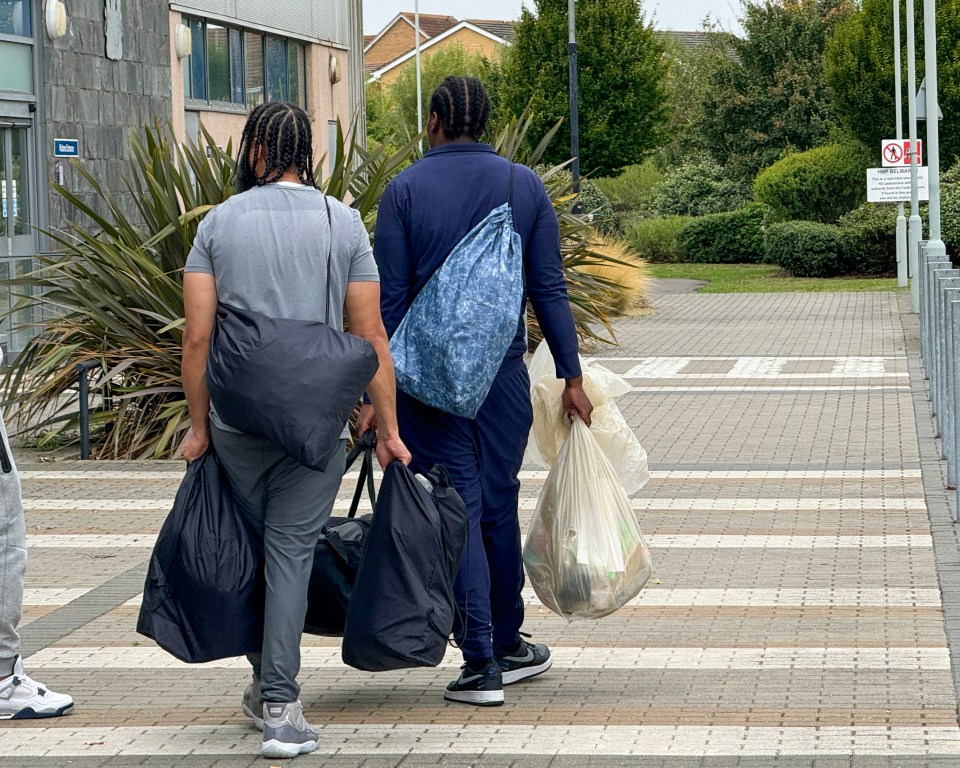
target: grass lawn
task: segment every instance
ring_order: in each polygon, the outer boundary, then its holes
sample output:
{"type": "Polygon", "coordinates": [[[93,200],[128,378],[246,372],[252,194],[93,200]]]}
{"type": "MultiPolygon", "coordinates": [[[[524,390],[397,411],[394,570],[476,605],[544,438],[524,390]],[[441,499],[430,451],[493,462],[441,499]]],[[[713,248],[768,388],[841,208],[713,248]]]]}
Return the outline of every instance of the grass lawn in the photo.
{"type": "Polygon", "coordinates": [[[797,278],[786,275],[779,266],[762,264],[712,264],[673,263],[669,264],[647,264],[647,272],[651,278],[683,278],[710,281],[698,290],[702,293],[773,292],[840,292],[897,290],[897,278],[846,278],[797,278]]]}

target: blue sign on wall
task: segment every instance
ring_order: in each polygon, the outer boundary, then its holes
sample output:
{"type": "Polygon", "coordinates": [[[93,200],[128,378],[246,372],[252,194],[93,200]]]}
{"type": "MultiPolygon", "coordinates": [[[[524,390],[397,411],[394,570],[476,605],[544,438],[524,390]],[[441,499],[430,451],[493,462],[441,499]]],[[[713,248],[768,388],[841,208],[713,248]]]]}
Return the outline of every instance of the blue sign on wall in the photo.
{"type": "Polygon", "coordinates": [[[54,157],[79,157],[79,140],[75,139],[54,138],[54,157]]]}

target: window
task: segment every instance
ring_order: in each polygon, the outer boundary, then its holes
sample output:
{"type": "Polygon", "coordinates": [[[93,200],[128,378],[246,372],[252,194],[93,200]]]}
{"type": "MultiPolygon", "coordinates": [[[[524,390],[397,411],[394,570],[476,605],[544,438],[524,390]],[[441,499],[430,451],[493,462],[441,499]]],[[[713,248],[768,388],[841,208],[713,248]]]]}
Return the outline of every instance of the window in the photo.
{"type": "Polygon", "coordinates": [[[244,105],[250,109],[264,102],[281,100],[295,103],[302,107],[306,107],[305,45],[298,42],[253,31],[227,27],[211,21],[184,18],[184,23],[190,27],[193,41],[191,54],[185,66],[185,93],[189,100],[244,105]]]}
{"type": "Polygon", "coordinates": [[[28,37],[32,37],[31,16],[31,0],[0,0],[0,34],[28,37]]]}

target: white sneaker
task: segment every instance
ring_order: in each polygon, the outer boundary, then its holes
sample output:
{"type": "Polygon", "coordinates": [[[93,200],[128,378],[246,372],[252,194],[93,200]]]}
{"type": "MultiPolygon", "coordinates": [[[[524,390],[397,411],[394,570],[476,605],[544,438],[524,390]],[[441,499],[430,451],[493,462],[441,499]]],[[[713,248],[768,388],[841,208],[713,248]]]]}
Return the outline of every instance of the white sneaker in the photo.
{"type": "Polygon", "coordinates": [[[251,681],[245,688],[242,701],[242,713],[253,720],[253,724],[256,729],[262,731],[264,726],[264,722],[262,717],[263,707],[260,690],[260,678],[254,673],[251,681]]]}
{"type": "Polygon", "coordinates": [[[49,690],[42,683],[35,681],[25,674],[22,658],[18,656],[15,662],[13,675],[4,679],[0,679],[0,720],[12,719],[13,720],[55,717],[70,713],[74,707],[74,701],[70,696],[49,690]]]}
{"type": "Polygon", "coordinates": [[[318,745],[318,733],[304,720],[301,701],[284,703],[263,702],[264,725],[261,752],[264,757],[273,758],[291,758],[314,751],[318,745]]]}

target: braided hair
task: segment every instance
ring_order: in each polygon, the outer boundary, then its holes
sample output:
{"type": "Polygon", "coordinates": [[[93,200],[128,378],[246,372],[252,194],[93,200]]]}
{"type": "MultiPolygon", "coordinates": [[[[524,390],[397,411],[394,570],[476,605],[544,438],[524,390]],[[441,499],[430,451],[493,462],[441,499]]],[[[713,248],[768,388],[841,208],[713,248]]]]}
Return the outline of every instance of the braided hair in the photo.
{"type": "Polygon", "coordinates": [[[269,102],[258,106],[250,113],[242,133],[237,164],[237,191],[241,192],[279,180],[289,170],[295,168],[301,182],[306,185],[315,186],[313,171],[312,131],[309,119],[305,112],[297,106],[286,102],[269,102]],[[265,168],[263,174],[257,175],[256,166],[261,149],[265,150],[265,168]]]}
{"type": "Polygon", "coordinates": [[[429,110],[439,118],[445,137],[451,140],[465,136],[475,141],[479,141],[485,131],[492,107],[489,98],[479,79],[471,77],[447,76],[431,96],[429,110]]]}

